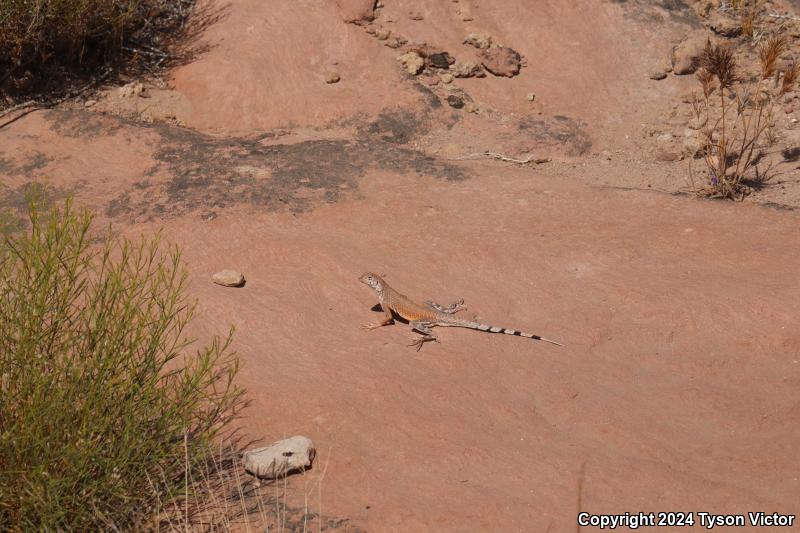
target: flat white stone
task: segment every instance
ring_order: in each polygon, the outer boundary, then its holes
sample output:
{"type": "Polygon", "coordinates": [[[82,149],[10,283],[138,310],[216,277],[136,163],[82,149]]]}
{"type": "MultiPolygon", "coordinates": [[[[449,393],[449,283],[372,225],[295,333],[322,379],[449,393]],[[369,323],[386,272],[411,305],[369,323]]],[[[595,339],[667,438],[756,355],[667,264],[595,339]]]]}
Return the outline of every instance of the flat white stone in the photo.
{"type": "Polygon", "coordinates": [[[276,479],[297,471],[303,471],[311,466],[316,453],[313,443],[309,438],[302,436],[296,436],[275,442],[268,446],[244,452],[244,467],[245,471],[261,479],[276,479]]]}

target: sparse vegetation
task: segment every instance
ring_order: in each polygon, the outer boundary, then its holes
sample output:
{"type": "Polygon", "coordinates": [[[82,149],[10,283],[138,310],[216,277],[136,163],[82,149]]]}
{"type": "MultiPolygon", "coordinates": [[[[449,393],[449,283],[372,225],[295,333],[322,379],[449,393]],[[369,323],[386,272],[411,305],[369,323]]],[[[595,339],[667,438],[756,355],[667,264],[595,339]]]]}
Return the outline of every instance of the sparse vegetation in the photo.
{"type": "Polygon", "coordinates": [[[709,41],[702,55],[696,76],[702,88],[702,99],[696,99],[693,108],[698,123],[704,124],[705,145],[702,151],[706,162],[707,180],[698,190],[703,194],[720,198],[741,199],[749,193],[754,185],[758,185],[769,179],[769,175],[757,167],[767,148],[775,143],[778,135],[773,112],[777,97],[793,89],[799,71],[795,63],[782,67],[778,61],[788,46],[785,36],[776,35],[763,42],[759,49],[760,71],[759,76],[745,77],[739,71],[739,64],[732,48],[709,41]]]}
{"type": "Polygon", "coordinates": [[[222,463],[216,443],[242,401],[242,391],[233,382],[239,362],[230,348],[231,335],[214,339],[194,353],[189,353],[194,341],[185,335],[195,307],[185,296],[186,276],[178,249],[165,247],[158,236],[133,242],[107,233],[94,235],[90,213],[76,209],[68,199],[62,209],[43,210],[39,201],[31,200],[27,229],[8,233],[0,241],[0,523],[5,531],[89,531],[145,528],[156,514],[188,517],[197,486],[193,480],[208,478],[222,463]]]}
{"type": "Polygon", "coordinates": [[[740,20],[740,26],[743,34],[751,38],[754,36],[755,28],[755,20],[758,13],[759,5],[759,0],[753,0],[749,5],[742,2],[740,2],[739,12],[740,20]]]}
{"type": "Polygon", "coordinates": [[[120,59],[129,59],[148,69],[162,65],[167,56],[162,47],[164,37],[183,27],[194,0],[42,0],[35,2],[24,0],[0,0],[0,72],[4,73],[0,79],[0,94],[14,95],[50,91],[56,93],[64,91],[77,80],[91,77],[100,67],[118,64],[120,59]]]}

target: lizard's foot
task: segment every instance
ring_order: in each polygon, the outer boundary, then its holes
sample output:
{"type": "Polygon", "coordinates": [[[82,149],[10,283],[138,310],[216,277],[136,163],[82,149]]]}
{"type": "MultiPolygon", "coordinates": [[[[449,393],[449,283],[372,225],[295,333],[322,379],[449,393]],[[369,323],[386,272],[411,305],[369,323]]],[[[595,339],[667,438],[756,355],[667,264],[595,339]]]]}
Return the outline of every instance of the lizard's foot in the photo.
{"type": "Polygon", "coordinates": [[[426,301],[425,304],[429,307],[437,311],[448,314],[454,314],[458,312],[466,309],[463,298],[458,301],[447,306],[443,306],[439,304],[435,303],[431,301],[426,301]]]}
{"type": "Polygon", "coordinates": [[[418,352],[422,348],[423,344],[430,341],[440,342],[438,338],[434,336],[426,335],[425,336],[419,337],[414,338],[409,345],[411,347],[416,346],[418,352]]]}
{"type": "Polygon", "coordinates": [[[409,323],[413,329],[421,333],[421,337],[414,338],[409,346],[417,346],[417,351],[419,351],[425,342],[434,341],[439,342],[439,340],[433,333],[431,328],[435,323],[420,321],[413,321],[409,323]]]}

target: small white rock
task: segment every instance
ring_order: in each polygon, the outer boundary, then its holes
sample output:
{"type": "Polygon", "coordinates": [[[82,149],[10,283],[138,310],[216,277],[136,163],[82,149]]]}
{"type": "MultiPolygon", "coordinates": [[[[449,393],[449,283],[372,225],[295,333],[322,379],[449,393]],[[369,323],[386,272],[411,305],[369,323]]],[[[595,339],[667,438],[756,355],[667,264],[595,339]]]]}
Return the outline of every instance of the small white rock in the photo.
{"type": "Polygon", "coordinates": [[[241,287],[245,282],[244,275],[237,271],[227,269],[216,273],[212,278],[213,282],[220,285],[228,287],[241,287]]]}
{"type": "Polygon", "coordinates": [[[302,436],[296,436],[275,442],[266,447],[256,449],[245,452],[243,458],[245,471],[261,479],[276,479],[297,471],[303,471],[311,466],[316,454],[313,443],[309,438],[302,436]]]}

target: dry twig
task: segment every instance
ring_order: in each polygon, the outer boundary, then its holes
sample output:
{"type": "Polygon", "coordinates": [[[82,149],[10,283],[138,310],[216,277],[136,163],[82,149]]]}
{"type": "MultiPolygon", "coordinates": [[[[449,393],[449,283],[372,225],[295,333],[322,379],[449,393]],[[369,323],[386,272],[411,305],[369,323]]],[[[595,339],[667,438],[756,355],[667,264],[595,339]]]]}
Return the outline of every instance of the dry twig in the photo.
{"type": "Polygon", "coordinates": [[[449,158],[449,160],[471,160],[485,158],[489,158],[521,165],[530,163],[539,164],[549,162],[551,158],[537,158],[531,155],[524,159],[518,159],[509,157],[499,153],[486,151],[478,153],[468,154],[464,156],[449,158]]]}

